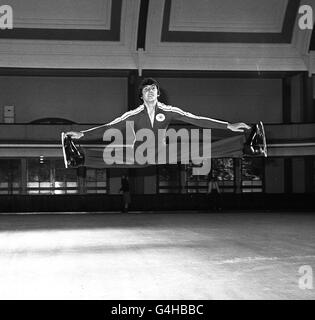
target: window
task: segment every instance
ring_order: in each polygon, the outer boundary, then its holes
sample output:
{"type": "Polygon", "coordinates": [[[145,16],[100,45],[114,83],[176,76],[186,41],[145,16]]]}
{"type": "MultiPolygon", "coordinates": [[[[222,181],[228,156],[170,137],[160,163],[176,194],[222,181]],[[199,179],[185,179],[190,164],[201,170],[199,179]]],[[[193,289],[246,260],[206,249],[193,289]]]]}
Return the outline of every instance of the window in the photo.
{"type": "Polygon", "coordinates": [[[54,170],[52,173],[52,187],[53,187],[51,191],[52,194],[75,194],[79,192],[78,189],[78,183],[77,170],[72,168],[73,169],[66,169],[63,160],[51,160],[49,161],[53,164],[54,170]]]}
{"type": "Polygon", "coordinates": [[[41,161],[37,158],[27,160],[27,194],[67,194],[90,193],[107,193],[107,171],[103,169],[89,169],[81,168],[84,170],[65,168],[63,159],[45,159],[41,161]]]}
{"type": "Polygon", "coordinates": [[[52,189],[51,176],[51,170],[50,161],[47,160],[40,164],[40,160],[36,158],[37,159],[27,159],[27,194],[50,194],[52,189]]]}
{"type": "MultiPolygon", "coordinates": [[[[235,192],[235,185],[234,162],[233,158],[219,158],[217,159],[212,159],[211,169],[213,176],[217,178],[219,188],[222,193],[235,192]]],[[[185,170],[186,178],[186,189],[188,193],[207,193],[208,191],[209,175],[192,175],[193,164],[191,164],[186,166],[185,170]]]]}
{"type": "Polygon", "coordinates": [[[88,168],[86,170],[85,189],[86,193],[107,193],[107,173],[105,169],[94,169],[88,168]]]}
{"type": "Polygon", "coordinates": [[[185,186],[187,193],[207,193],[208,191],[208,175],[193,175],[193,168],[195,167],[192,163],[190,164],[185,166],[185,171],[186,181],[185,186]]]}
{"type": "Polygon", "coordinates": [[[179,164],[168,164],[170,165],[165,165],[157,166],[158,178],[158,193],[181,193],[181,165],[179,164]]]}
{"type": "Polygon", "coordinates": [[[217,178],[219,189],[220,187],[220,192],[225,193],[231,193],[235,192],[236,185],[235,184],[235,168],[234,159],[232,158],[215,158],[217,159],[212,159],[212,174],[217,178]]]}
{"type": "Polygon", "coordinates": [[[81,168],[84,170],[65,168],[63,159],[55,159],[40,157],[37,158],[17,159],[0,159],[0,194],[21,194],[22,190],[30,195],[51,194],[59,195],[57,194],[100,193],[107,193],[108,183],[106,169],[89,169],[81,168]],[[26,165],[26,170],[22,173],[22,163],[26,165]],[[23,186],[21,181],[25,181],[23,186]]]}
{"type": "Polygon", "coordinates": [[[21,175],[21,161],[18,159],[0,159],[0,194],[19,194],[22,192],[21,175]]]}
{"type": "Polygon", "coordinates": [[[263,158],[243,158],[241,167],[242,175],[241,174],[242,183],[241,185],[243,194],[244,193],[253,192],[263,192],[264,186],[263,188],[264,167],[264,163],[263,158]]]}

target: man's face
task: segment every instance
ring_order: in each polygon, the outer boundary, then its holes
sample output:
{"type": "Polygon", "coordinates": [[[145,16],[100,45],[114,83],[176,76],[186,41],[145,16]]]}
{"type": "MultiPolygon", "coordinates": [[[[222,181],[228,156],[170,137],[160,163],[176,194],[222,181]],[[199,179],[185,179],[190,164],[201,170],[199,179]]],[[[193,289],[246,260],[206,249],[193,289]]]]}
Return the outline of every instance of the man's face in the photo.
{"type": "Polygon", "coordinates": [[[142,95],[144,102],[153,102],[157,100],[158,96],[158,90],[156,85],[154,84],[150,85],[148,85],[143,88],[142,91],[142,95]]]}

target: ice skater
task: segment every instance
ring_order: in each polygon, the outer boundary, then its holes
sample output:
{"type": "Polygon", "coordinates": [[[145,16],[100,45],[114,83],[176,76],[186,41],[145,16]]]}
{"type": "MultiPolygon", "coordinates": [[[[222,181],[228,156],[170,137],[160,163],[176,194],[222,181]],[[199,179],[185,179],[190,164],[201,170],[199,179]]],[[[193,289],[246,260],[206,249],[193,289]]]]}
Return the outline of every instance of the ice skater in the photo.
{"type": "MultiPolygon", "coordinates": [[[[231,130],[229,131],[244,133],[235,137],[220,140],[212,143],[211,147],[212,157],[241,157],[245,156],[262,157],[267,157],[267,149],[264,129],[262,121],[251,127],[244,122],[233,123],[192,114],[177,107],[166,105],[159,101],[160,89],[158,82],[154,79],[150,78],[146,78],[141,83],[139,87],[139,96],[143,103],[135,109],[127,112],[110,122],[102,125],[77,132],[73,131],[62,133],[62,144],[65,166],[66,168],[82,166],[100,168],[110,167],[106,161],[107,154],[102,150],[96,150],[85,148],[80,148],[75,141],[91,134],[103,137],[105,131],[112,128],[123,130],[127,124],[132,124],[132,131],[135,137],[138,130],[145,128],[150,129],[156,136],[159,130],[166,130],[173,121],[182,121],[202,128],[231,130]]],[[[128,162],[121,162],[121,166],[128,165],[140,166],[144,163],[139,164],[136,160],[132,163],[128,162]]],[[[139,141],[134,140],[132,145],[127,145],[123,147],[134,149],[139,141]]],[[[159,152],[159,146],[154,146],[157,153],[159,152]]]]}

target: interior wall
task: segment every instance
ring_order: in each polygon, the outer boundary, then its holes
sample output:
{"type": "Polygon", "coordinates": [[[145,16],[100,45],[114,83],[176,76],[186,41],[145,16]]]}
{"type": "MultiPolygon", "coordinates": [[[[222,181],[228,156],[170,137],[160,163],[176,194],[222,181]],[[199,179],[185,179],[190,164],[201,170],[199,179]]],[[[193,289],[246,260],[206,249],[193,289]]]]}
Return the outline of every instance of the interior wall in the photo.
{"type": "Polygon", "coordinates": [[[284,191],[284,159],[282,158],[268,158],[265,162],[266,166],[265,167],[265,192],[268,193],[283,193],[284,191]]]}
{"type": "Polygon", "coordinates": [[[298,157],[292,159],[292,180],[293,178],[292,188],[294,193],[301,193],[305,192],[305,162],[304,157],[298,157]]]}
{"type": "MultiPolygon", "coordinates": [[[[44,118],[63,118],[71,120],[78,123],[102,123],[110,121],[115,117],[128,110],[127,103],[127,78],[81,77],[7,77],[1,76],[0,81],[1,92],[0,99],[0,108],[3,110],[4,106],[15,106],[15,123],[28,123],[34,120],[44,118]]],[[[0,121],[3,121],[3,112],[1,111],[0,121]]]]}
{"type": "Polygon", "coordinates": [[[303,76],[300,73],[299,75],[293,76],[291,79],[291,120],[292,122],[296,122],[298,123],[303,121],[303,96],[302,79],[303,76]]]}
{"type": "Polygon", "coordinates": [[[279,79],[226,79],[172,78],[158,78],[161,86],[161,101],[184,109],[190,112],[197,114],[225,120],[232,122],[237,122],[242,121],[252,123],[262,120],[266,123],[282,123],[282,81],[279,79]]]}
{"type": "Polygon", "coordinates": [[[143,175],[144,173],[144,194],[156,194],[157,192],[157,176],[156,167],[154,166],[152,166],[145,169],[143,175]]]}
{"type": "Polygon", "coordinates": [[[109,194],[115,195],[120,194],[121,194],[120,190],[121,186],[121,180],[123,175],[129,176],[128,175],[128,169],[118,168],[114,168],[109,170],[109,194]]]}
{"type": "MultiPolygon", "coordinates": [[[[128,110],[127,78],[77,77],[7,77],[1,76],[0,81],[2,91],[0,102],[0,107],[11,105],[15,106],[15,123],[28,123],[37,119],[49,117],[65,118],[78,123],[101,123],[109,121],[128,110]]],[[[193,113],[234,122],[241,121],[252,123],[261,120],[267,123],[282,123],[282,81],[277,79],[216,79],[160,78],[159,80],[162,90],[161,101],[184,109],[193,113]]],[[[3,122],[3,111],[0,118],[3,122]]]]}

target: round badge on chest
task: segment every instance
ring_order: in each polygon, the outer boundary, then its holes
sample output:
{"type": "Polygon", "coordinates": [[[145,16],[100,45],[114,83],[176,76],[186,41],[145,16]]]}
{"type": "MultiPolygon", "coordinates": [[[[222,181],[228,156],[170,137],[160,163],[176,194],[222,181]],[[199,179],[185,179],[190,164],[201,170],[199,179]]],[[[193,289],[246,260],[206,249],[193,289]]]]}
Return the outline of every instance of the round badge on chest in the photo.
{"type": "Polygon", "coordinates": [[[165,119],[165,115],[160,113],[156,115],[156,120],[160,122],[164,121],[165,119]]]}

